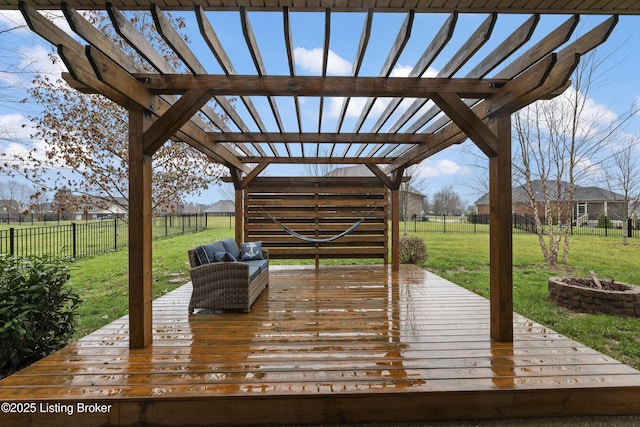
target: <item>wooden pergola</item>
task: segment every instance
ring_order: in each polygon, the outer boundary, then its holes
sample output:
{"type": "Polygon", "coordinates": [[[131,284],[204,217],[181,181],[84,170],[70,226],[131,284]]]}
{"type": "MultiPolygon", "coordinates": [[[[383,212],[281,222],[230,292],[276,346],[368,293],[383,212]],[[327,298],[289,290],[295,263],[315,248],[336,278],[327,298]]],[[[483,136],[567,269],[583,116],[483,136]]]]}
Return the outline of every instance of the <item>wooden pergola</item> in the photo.
{"type": "Polygon", "coordinates": [[[399,189],[405,169],[455,144],[471,139],[489,159],[491,225],[490,230],[491,334],[493,341],[513,341],[511,193],[511,114],[533,102],[557,96],[570,85],[570,77],[581,56],[604,42],[615,26],[619,14],[640,14],[640,1],[549,1],[513,0],[405,1],[263,1],[131,2],[118,0],[110,3],[82,0],[63,2],[56,0],[30,1],[0,0],[0,9],[20,8],[32,30],[56,46],[69,71],[65,78],[72,86],[84,92],[101,94],[129,110],[129,242],[130,348],[142,348],[152,341],[152,278],[151,187],[153,154],[168,140],[181,140],[227,167],[236,190],[236,239],[241,241],[243,226],[243,192],[270,164],[328,163],[349,165],[365,164],[391,194],[391,269],[399,268],[399,189]],[[291,25],[292,12],[323,13],[324,33],[322,72],[314,76],[297,74],[291,25]],[[356,11],[365,16],[350,76],[327,75],[333,12],[356,11]],[[283,36],[289,74],[279,75],[268,74],[250,18],[255,11],[270,11],[283,25],[275,30],[283,36]],[[239,15],[244,41],[255,67],[253,74],[238,74],[207,13],[212,10],[234,11],[239,15]],[[378,75],[362,75],[361,68],[367,52],[374,48],[369,43],[375,15],[391,12],[404,14],[404,21],[378,75]],[[410,39],[418,14],[448,14],[433,39],[424,41],[423,52],[406,78],[391,75],[410,39]],[[188,72],[178,73],[126,18],[126,10],[150,10],[159,34],[185,65],[188,72]],[[146,60],[145,68],[126,55],[77,11],[90,9],[107,10],[116,32],[146,60]],[[169,23],[168,11],[192,11],[198,23],[198,31],[192,31],[191,37],[201,37],[211,52],[193,51],[169,23]],[[486,18],[449,58],[440,58],[452,38],[459,16],[464,13],[485,13],[486,18]],[[530,14],[520,27],[508,34],[488,53],[478,56],[489,39],[499,14],[530,14]],[[569,14],[566,20],[533,43],[529,43],[542,13],[569,14]],[[343,97],[335,131],[325,131],[323,106],[330,97],[343,97]],[[304,129],[302,99],[316,98],[320,104],[316,129],[304,129]],[[613,15],[578,37],[572,37],[581,14],[613,15]],[[78,35],[74,39],[37,10],[61,9],[71,29],[78,35]],[[352,98],[367,99],[354,128],[347,129],[345,117],[352,98]],[[285,125],[281,106],[283,98],[292,105],[296,115],[294,128],[285,125]],[[210,74],[199,58],[214,55],[222,72],[210,74]],[[390,100],[381,115],[372,118],[371,110],[380,97],[390,100]],[[436,59],[444,64],[435,77],[424,78],[436,59]],[[254,102],[257,98],[269,105],[268,117],[254,102]],[[213,102],[230,118],[227,123],[214,111],[213,102]],[[409,108],[399,108],[405,99],[410,101],[409,108]]]}

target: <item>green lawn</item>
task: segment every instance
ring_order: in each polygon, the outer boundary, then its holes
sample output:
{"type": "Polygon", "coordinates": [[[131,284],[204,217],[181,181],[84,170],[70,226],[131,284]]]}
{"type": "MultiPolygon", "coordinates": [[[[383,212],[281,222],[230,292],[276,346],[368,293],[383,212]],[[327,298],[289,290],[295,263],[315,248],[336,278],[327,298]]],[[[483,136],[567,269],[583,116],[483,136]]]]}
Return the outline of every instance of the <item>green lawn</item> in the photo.
{"type": "MultiPolygon", "coordinates": [[[[117,251],[78,260],[72,263],[70,284],[79,292],[83,300],[80,306],[76,336],[81,337],[126,314],[128,307],[128,249],[124,248],[117,251]]],[[[200,244],[233,236],[233,231],[227,227],[218,227],[195,233],[153,240],[153,289],[154,297],[160,296],[189,281],[187,250],[200,244]]]]}
{"type": "MultiPolygon", "coordinates": [[[[592,269],[602,278],[640,284],[640,241],[633,239],[629,245],[623,245],[621,239],[573,236],[572,240],[569,265],[553,268],[544,265],[536,235],[514,235],[514,305],[515,311],[602,352],[640,369],[640,319],[601,315],[576,314],[556,307],[547,300],[547,277],[566,274],[585,275],[592,269]]],[[[127,248],[118,251],[76,261],[71,266],[71,283],[79,292],[84,300],[80,309],[77,336],[83,336],[125,314],[128,303],[127,248]]],[[[489,234],[417,233],[427,244],[429,258],[423,267],[483,296],[489,296],[489,234]]],[[[189,281],[186,250],[199,244],[233,236],[233,230],[226,224],[193,234],[154,240],[153,251],[154,296],[160,296],[189,281]]],[[[323,264],[359,262],[379,262],[379,260],[324,260],[323,264]]],[[[306,261],[294,260],[290,262],[274,261],[279,264],[298,264],[306,261]]]]}
{"type": "MultiPolygon", "coordinates": [[[[547,300],[547,279],[551,276],[565,275],[588,276],[590,270],[594,270],[602,279],[611,279],[640,285],[640,241],[634,240],[625,246],[620,239],[572,236],[568,265],[552,268],[544,264],[536,235],[515,235],[513,243],[514,267],[514,310],[565,335],[628,364],[640,369],[640,318],[629,318],[616,316],[579,314],[558,308],[547,300]]],[[[429,257],[424,266],[439,275],[481,295],[489,297],[489,239],[487,235],[439,234],[417,233],[427,244],[429,257]]]]}

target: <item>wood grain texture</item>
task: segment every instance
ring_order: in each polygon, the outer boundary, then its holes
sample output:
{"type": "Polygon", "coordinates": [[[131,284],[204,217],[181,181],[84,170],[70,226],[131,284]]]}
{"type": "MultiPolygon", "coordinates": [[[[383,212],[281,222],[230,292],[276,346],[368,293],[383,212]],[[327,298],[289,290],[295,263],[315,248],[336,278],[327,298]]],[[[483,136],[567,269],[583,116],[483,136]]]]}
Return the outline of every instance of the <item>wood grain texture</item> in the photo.
{"type": "Polygon", "coordinates": [[[187,307],[191,292],[190,283],[155,301],[153,316],[153,345],[137,350],[128,349],[128,317],[118,320],[0,382],[0,401],[73,404],[77,402],[113,405],[107,414],[2,414],[0,426],[31,425],[63,426],[130,425],[144,422],[155,425],[236,425],[357,423],[556,416],[640,414],[640,372],[516,314],[514,321],[514,343],[498,343],[490,339],[489,304],[485,299],[415,266],[401,265],[397,273],[388,266],[322,266],[318,272],[313,266],[270,266],[270,286],[259,297],[248,314],[228,313],[187,316],[187,307]]]}

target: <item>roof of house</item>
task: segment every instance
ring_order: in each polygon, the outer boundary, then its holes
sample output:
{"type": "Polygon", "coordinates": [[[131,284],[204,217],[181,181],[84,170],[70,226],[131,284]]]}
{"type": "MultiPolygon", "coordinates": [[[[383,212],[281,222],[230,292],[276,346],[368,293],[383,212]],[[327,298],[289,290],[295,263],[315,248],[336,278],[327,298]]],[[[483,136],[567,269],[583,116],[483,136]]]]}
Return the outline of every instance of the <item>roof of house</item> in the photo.
{"type": "MultiPolygon", "coordinates": [[[[342,167],[334,169],[326,174],[325,176],[342,177],[371,177],[375,176],[373,172],[364,164],[360,164],[354,166],[342,167]]],[[[421,197],[427,197],[422,193],[410,185],[408,183],[406,188],[403,186],[400,191],[406,191],[411,194],[421,197]]]]}
{"type": "MultiPolygon", "coordinates": [[[[575,202],[614,201],[623,201],[625,196],[602,188],[591,186],[586,187],[575,185],[573,198],[575,202]]],[[[526,185],[513,186],[512,196],[513,202],[527,203],[530,201],[526,185]]],[[[533,191],[536,195],[536,201],[543,201],[543,188],[541,180],[533,180],[532,185],[533,191]]],[[[476,205],[482,205],[489,204],[489,194],[486,193],[473,203],[476,205]]],[[[553,184],[548,187],[550,199],[557,199],[557,187],[553,184]]],[[[561,181],[561,192],[565,195],[568,191],[569,185],[567,182],[561,181]]]]}
{"type": "Polygon", "coordinates": [[[235,212],[235,203],[231,200],[221,200],[214,203],[203,211],[206,213],[231,213],[235,212]]]}

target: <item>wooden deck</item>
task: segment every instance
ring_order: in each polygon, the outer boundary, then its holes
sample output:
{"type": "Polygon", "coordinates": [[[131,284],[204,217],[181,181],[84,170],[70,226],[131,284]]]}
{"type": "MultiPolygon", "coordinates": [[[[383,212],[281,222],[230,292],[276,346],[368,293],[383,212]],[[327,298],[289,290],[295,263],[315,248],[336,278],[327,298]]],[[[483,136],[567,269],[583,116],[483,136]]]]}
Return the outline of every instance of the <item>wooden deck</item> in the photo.
{"type": "Polygon", "coordinates": [[[33,413],[0,413],[0,426],[31,425],[63,426],[92,425],[221,425],[397,422],[438,420],[640,414],[640,372],[520,316],[515,316],[515,344],[493,344],[489,338],[489,308],[488,301],[424,270],[404,265],[398,273],[382,265],[327,267],[271,267],[270,287],[259,297],[249,314],[202,314],[189,317],[187,313],[190,285],[186,285],[154,302],[154,344],[142,350],[129,350],[127,318],[122,318],[16,374],[0,382],[0,402],[10,402],[10,409],[33,413]]]}

